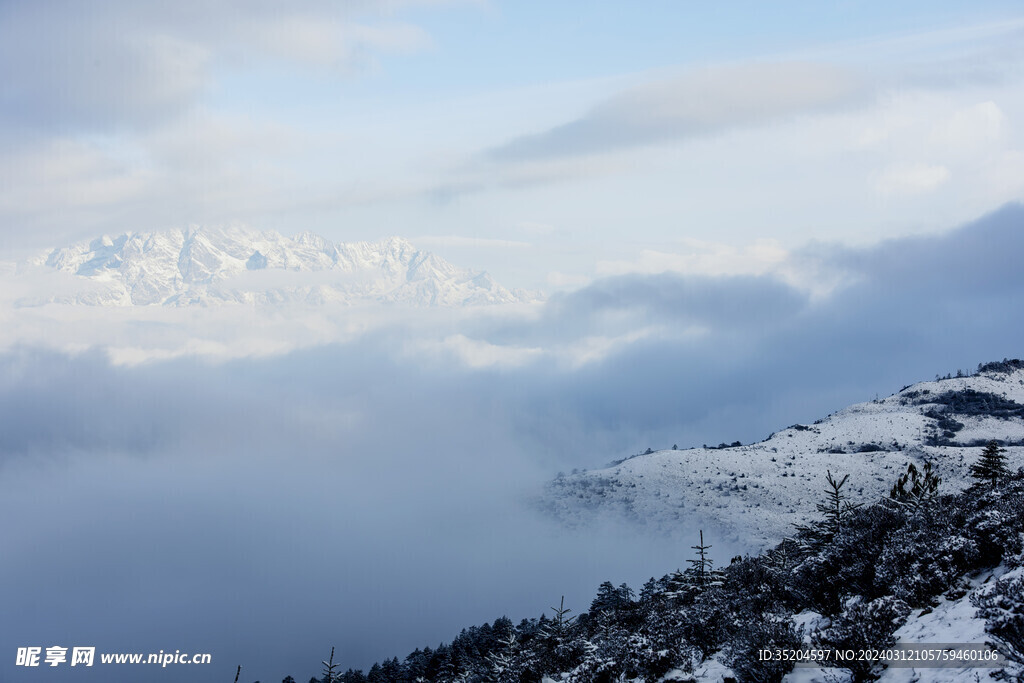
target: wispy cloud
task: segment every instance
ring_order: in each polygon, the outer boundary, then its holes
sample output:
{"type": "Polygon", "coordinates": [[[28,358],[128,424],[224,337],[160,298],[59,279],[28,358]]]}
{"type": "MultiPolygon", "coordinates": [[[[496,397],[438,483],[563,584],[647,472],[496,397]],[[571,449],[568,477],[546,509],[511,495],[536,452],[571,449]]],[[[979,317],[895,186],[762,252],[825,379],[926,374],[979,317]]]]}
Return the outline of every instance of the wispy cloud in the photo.
{"type": "Polygon", "coordinates": [[[847,104],[861,99],[866,92],[861,80],[852,70],[834,65],[796,62],[780,62],[713,66],[691,69],[676,77],[648,83],[617,94],[577,119],[540,133],[520,137],[486,152],[486,158],[498,161],[525,161],[591,154],[713,134],[739,127],[751,126],[847,104]]]}

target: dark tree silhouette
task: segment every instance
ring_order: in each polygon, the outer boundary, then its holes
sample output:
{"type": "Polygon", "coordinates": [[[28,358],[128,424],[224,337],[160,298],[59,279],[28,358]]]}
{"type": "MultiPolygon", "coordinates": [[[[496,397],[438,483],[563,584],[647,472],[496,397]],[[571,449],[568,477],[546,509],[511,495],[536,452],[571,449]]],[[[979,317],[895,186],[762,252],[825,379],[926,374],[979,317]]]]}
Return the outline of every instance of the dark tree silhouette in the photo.
{"type": "Polygon", "coordinates": [[[980,482],[989,482],[993,488],[998,485],[999,481],[1007,477],[1009,473],[1005,463],[1005,449],[1001,449],[997,441],[993,440],[987,444],[978,461],[971,466],[970,471],[971,476],[980,482]]]}

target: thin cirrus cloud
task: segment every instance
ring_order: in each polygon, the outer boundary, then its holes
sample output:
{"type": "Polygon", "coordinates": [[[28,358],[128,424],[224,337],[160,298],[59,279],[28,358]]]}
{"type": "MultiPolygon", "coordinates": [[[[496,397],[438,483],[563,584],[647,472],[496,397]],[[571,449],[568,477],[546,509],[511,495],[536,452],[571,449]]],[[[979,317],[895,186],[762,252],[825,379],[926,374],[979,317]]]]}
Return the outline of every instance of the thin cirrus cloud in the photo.
{"type": "Polygon", "coordinates": [[[751,126],[849,104],[862,98],[866,91],[861,79],[851,70],[837,66],[808,62],[778,62],[712,66],[690,70],[676,77],[652,82],[624,91],[604,101],[579,118],[539,133],[522,136],[487,151],[485,157],[494,161],[522,162],[592,154],[718,133],[734,128],[751,126]]]}

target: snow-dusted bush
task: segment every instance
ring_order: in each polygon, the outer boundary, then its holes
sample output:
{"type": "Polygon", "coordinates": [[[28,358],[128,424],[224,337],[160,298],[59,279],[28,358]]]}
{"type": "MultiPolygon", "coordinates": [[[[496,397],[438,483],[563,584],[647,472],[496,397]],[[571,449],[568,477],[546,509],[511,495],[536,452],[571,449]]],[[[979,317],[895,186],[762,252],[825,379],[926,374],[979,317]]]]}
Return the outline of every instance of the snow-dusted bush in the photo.
{"type": "Polygon", "coordinates": [[[987,621],[986,630],[994,636],[997,649],[1006,657],[1024,668],[1024,576],[1018,575],[1012,578],[1001,579],[988,588],[973,600],[975,606],[979,608],[979,615],[987,621]]]}
{"type": "Polygon", "coordinates": [[[914,607],[924,606],[933,598],[950,588],[958,578],[974,566],[978,556],[977,545],[973,540],[955,532],[945,525],[909,525],[895,532],[878,558],[875,576],[875,591],[879,593],[890,593],[914,607]]]}
{"type": "Polygon", "coordinates": [[[760,683],[777,683],[793,669],[793,662],[759,658],[759,652],[766,649],[787,651],[801,648],[803,644],[800,636],[788,615],[789,614],[766,614],[757,619],[742,625],[731,641],[726,650],[726,662],[743,681],[756,681],[760,683]]]}
{"type": "MultiPolygon", "coordinates": [[[[905,621],[911,610],[905,602],[890,595],[867,601],[860,597],[850,599],[841,613],[831,621],[831,626],[813,635],[813,642],[816,647],[858,651],[866,649],[879,649],[891,646],[895,641],[892,634],[905,621]]],[[[868,660],[850,662],[848,667],[853,673],[856,680],[864,680],[877,671],[881,666],[868,660]]]]}
{"type": "Polygon", "coordinates": [[[853,511],[837,535],[816,554],[808,557],[795,568],[793,584],[808,606],[824,614],[836,614],[849,596],[861,594],[873,596],[885,594],[875,590],[877,564],[891,535],[904,524],[907,516],[904,511],[883,505],[875,505],[853,511]]]}

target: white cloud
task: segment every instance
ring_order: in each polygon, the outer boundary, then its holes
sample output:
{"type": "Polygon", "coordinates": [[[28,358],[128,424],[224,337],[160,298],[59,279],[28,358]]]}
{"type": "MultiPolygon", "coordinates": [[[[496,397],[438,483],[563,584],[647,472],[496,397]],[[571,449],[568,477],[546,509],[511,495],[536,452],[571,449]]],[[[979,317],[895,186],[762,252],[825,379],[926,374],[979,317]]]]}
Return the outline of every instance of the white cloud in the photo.
{"type": "Polygon", "coordinates": [[[520,367],[539,359],[546,354],[542,348],[499,345],[468,337],[462,334],[454,334],[437,341],[422,341],[406,344],[406,353],[413,356],[425,354],[431,356],[439,355],[453,357],[465,366],[476,369],[495,367],[520,367]]]}
{"type": "Polygon", "coordinates": [[[7,8],[0,24],[0,77],[8,87],[0,95],[2,118],[9,125],[45,130],[116,131],[141,129],[173,119],[197,105],[226,73],[264,68],[269,63],[285,61],[348,75],[374,65],[377,54],[420,51],[432,43],[422,28],[386,18],[379,3],[332,3],[309,0],[291,3],[177,2],[173,6],[108,0],[81,5],[74,3],[27,3],[7,8]]]}
{"type": "Polygon", "coordinates": [[[789,253],[773,240],[763,239],[744,246],[736,246],[692,239],[684,239],[681,250],[670,252],[648,249],[642,250],[638,258],[631,260],[597,261],[596,272],[600,275],[617,275],[629,273],[641,273],[650,274],[666,272],[675,272],[694,275],[760,275],[777,270],[787,259],[789,253]]]}
{"type": "MultiPolygon", "coordinates": [[[[576,370],[590,364],[601,362],[613,354],[624,349],[635,342],[650,338],[656,335],[662,329],[656,326],[649,326],[641,329],[631,331],[615,336],[587,336],[570,345],[557,350],[556,354],[564,366],[572,370],[576,370]]],[[[694,328],[688,333],[695,336],[703,333],[704,329],[694,328]]]]}
{"type": "Polygon", "coordinates": [[[559,271],[550,271],[546,278],[547,282],[557,288],[575,288],[587,285],[592,281],[591,277],[585,275],[561,272],[559,271]]]}
{"type": "Polygon", "coordinates": [[[293,15],[270,21],[263,20],[252,22],[248,38],[257,46],[279,57],[321,67],[327,67],[349,72],[365,67],[372,51],[403,52],[419,51],[432,45],[428,34],[420,28],[409,24],[392,23],[376,26],[330,19],[320,15],[293,15]]]}
{"type": "Polygon", "coordinates": [[[524,222],[517,223],[515,227],[520,230],[531,234],[542,235],[548,235],[557,232],[558,228],[548,223],[532,221],[522,221],[524,222]]]}
{"type": "Polygon", "coordinates": [[[519,137],[487,152],[492,160],[518,162],[599,153],[660,142],[718,133],[732,128],[761,125],[779,119],[827,109],[861,99],[866,94],[859,77],[850,69],[823,63],[801,62],[750,62],[689,69],[674,77],[644,83],[614,95],[579,118],[540,133],[519,137]]]}
{"type": "Polygon", "coordinates": [[[930,138],[934,144],[958,150],[973,151],[1000,142],[1005,136],[1007,124],[1007,116],[994,101],[987,101],[956,111],[946,120],[935,125],[931,132],[930,138]]]}
{"type": "Polygon", "coordinates": [[[951,177],[951,172],[947,167],[938,164],[914,163],[912,164],[894,164],[886,168],[880,173],[875,182],[876,191],[883,196],[910,194],[919,194],[931,192],[949,181],[951,177]]]}
{"type": "Polygon", "coordinates": [[[123,160],[116,159],[99,145],[72,138],[61,137],[16,150],[3,157],[0,168],[0,211],[9,216],[16,216],[24,221],[26,217],[41,212],[61,214],[67,220],[77,211],[89,210],[94,207],[107,207],[133,201],[147,187],[152,178],[149,172],[123,160]]]}
{"type": "MultiPolygon", "coordinates": [[[[54,11],[44,2],[20,25],[35,43],[28,56],[53,47],[49,68],[25,102],[84,129],[0,146],[0,230],[27,244],[30,230],[83,235],[199,223],[241,222],[295,232],[309,227],[332,237],[373,237],[398,231],[450,247],[505,248],[518,273],[534,269],[518,286],[535,287],[544,282],[581,285],[600,258],[599,272],[768,272],[748,246],[719,253],[669,245],[679,233],[738,245],[769,236],[788,249],[813,238],[865,241],[933,225],[943,229],[1023,194],[1018,175],[1020,86],[1007,80],[958,85],[895,87],[863,45],[796,57],[632,73],[567,83],[529,84],[424,96],[390,91],[391,81],[344,89],[334,71],[358,70],[376,55],[429,48],[429,35],[394,14],[395,3],[334,4],[307,0],[292,4],[205,4],[192,0],[160,7],[102,0],[64,52],[41,32],[54,11]],[[94,54],[100,64],[72,63],[66,74],[57,67],[80,53],[94,54]],[[274,86],[289,94],[273,102],[274,86]],[[507,150],[503,160],[483,152],[507,150]],[[638,256],[635,244],[651,247],[638,256]]],[[[932,41],[923,55],[906,46],[885,61],[895,71],[917,62],[937,71],[942,42],[932,41]]],[[[1006,32],[963,30],[960,40],[1002,44],[1006,32]]],[[[20,24],[2,21],[10,34],[20,24]]]]}
{"type": "Polygon", "coordinates": [[[457,235],[426,235],[410,238],[414,243],[429,246],[458,247],[497,248],[506,249],[504,248],[520,249],[534,247],[531,243],[521,241],[501,239],[470,237],[457,235]]]}

